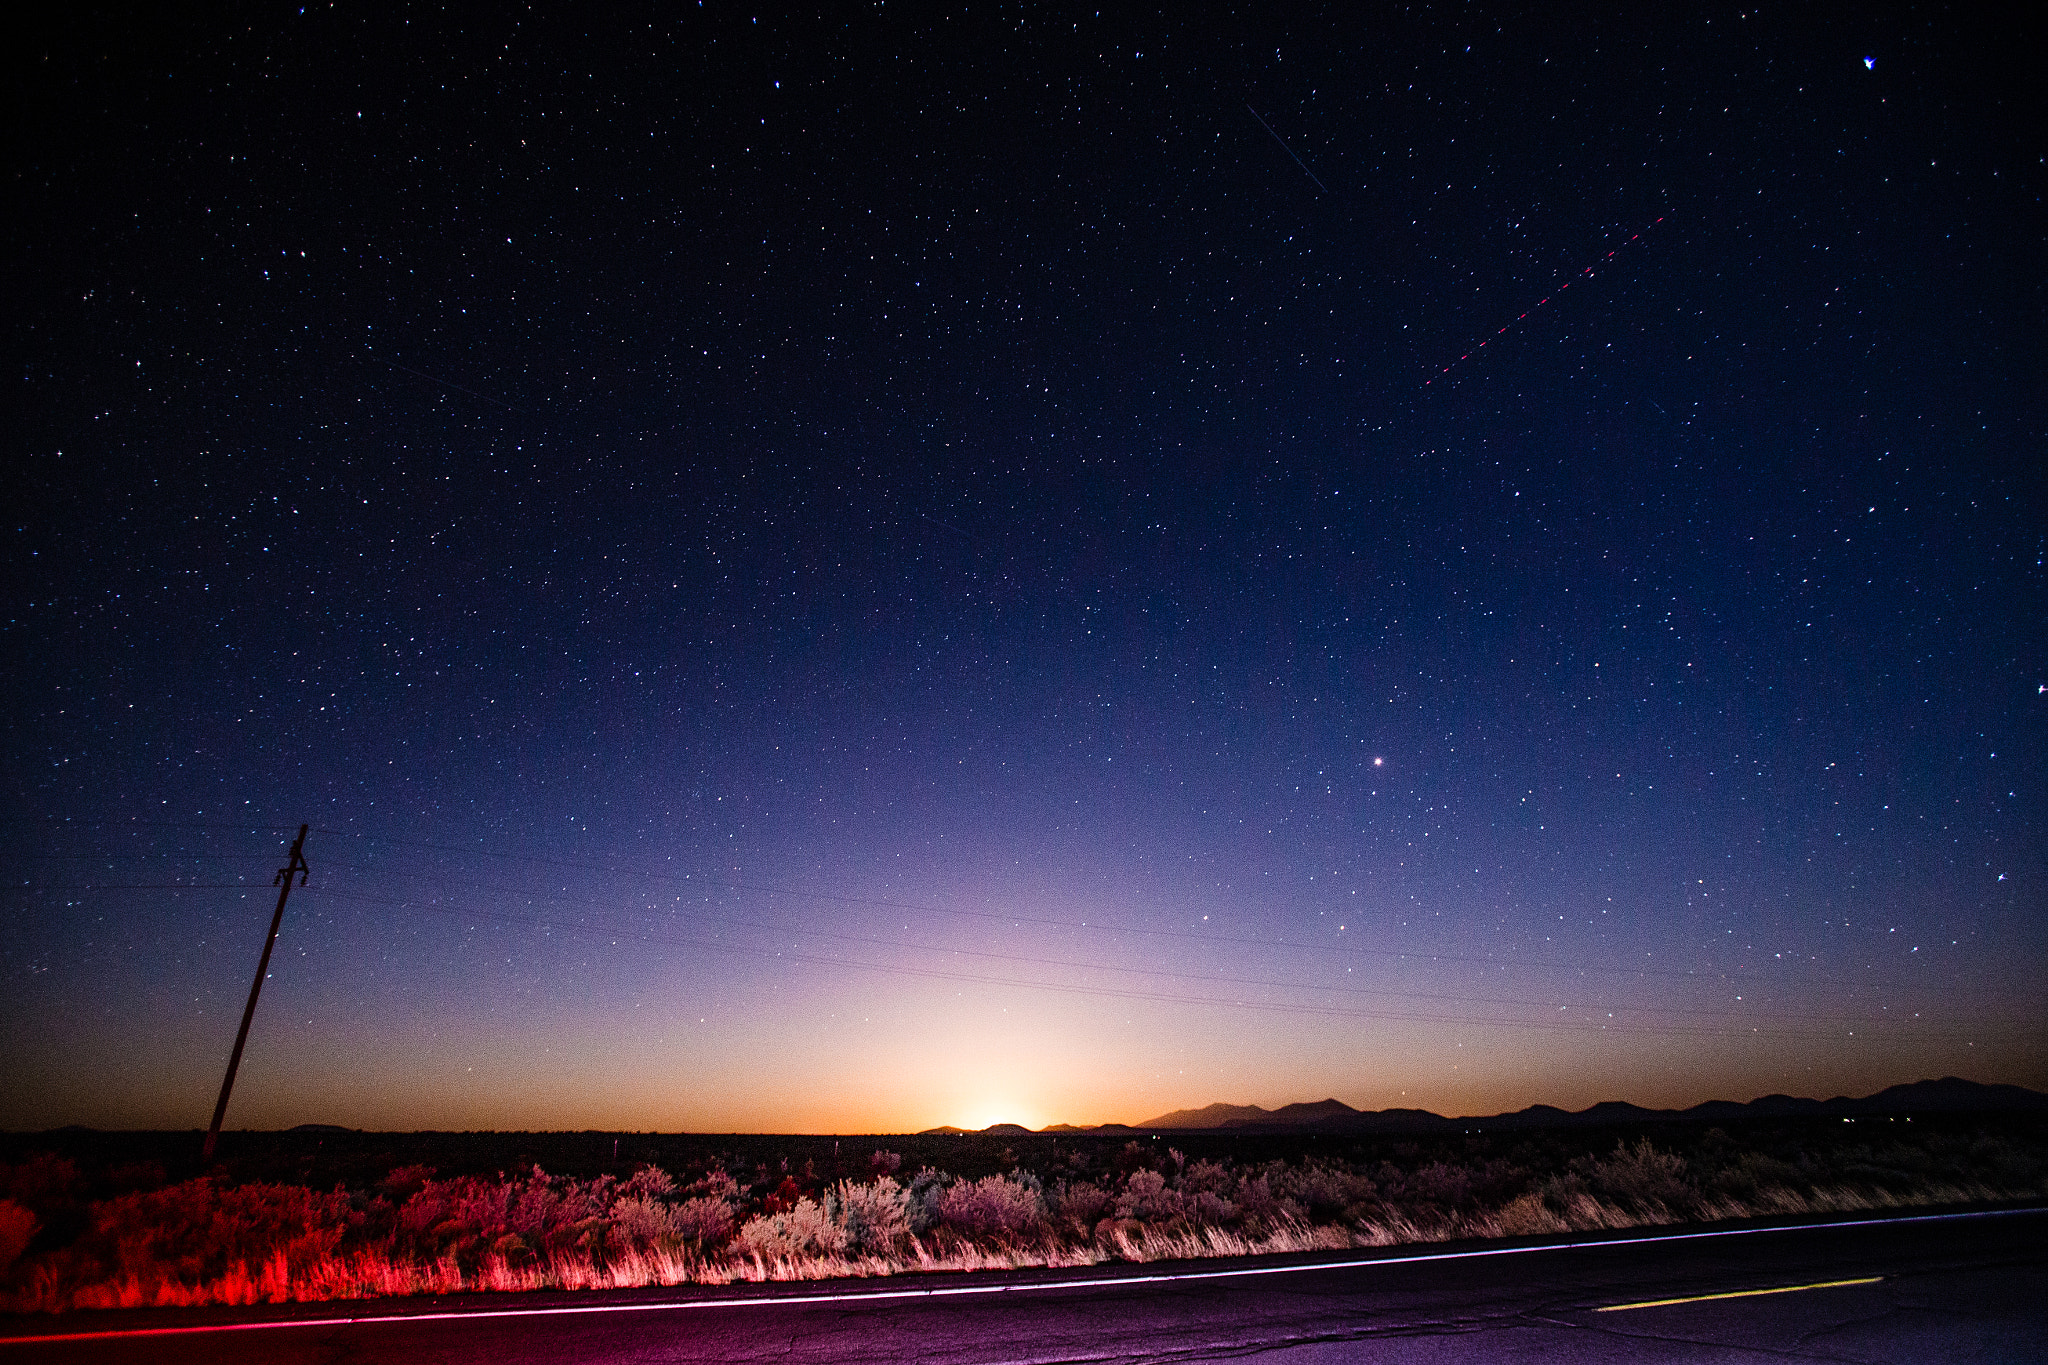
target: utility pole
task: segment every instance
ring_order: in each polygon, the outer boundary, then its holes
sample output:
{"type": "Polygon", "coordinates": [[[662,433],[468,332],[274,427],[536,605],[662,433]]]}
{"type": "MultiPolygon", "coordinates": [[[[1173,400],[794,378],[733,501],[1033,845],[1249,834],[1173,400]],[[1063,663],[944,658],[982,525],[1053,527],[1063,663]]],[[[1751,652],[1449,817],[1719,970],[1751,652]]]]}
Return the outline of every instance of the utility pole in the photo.
{"type": "Polygon", "coordinates": [[[289,863],[277,873],[273,883],[281,888],[268,936],[251,989],[202,1151],[202,1162],[212,1159],[263,982],[279,931],[294,873],[299,876],[299,885],[303,886],[310,871],[303,856],[303,846],[309,827],[302,823],[297,837],[291,846],[289,863]]]}

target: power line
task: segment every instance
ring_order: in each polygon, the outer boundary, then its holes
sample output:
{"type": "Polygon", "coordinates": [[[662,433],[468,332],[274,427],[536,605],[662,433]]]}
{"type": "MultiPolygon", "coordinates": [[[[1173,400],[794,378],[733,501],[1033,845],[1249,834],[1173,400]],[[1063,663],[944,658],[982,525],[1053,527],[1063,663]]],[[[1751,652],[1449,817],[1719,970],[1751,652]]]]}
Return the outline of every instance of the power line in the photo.
{"type": "MultiPolygon", "coordinates": [[[[1381,949],[1346,943],[1318,943],[1094,923],[769,886],[638,867],[621,867],[359,834],[366,840],[435,851],[466,854],[616,876],[631,875],[715,889],[1002,922],[1181,940],[1190,942],[1354,955],[1421,963],[1463,963],[1529,970],[1549,970],[1631,977],[1653,976],[1695,982],[1716,979],[1728,982],[1767,981],[1773,984],[1840,984],[1837,976],[1818,982],[1812,976],[1765,977],[1735,969],[1707,975],[1694,971],[1644,966],[1612,966],[1542,959],[1516,960],[1494,956],[1381,949]]],[[[1949,988],[1924,983],[1867,981],[1857,983],[1872,989],[1941,990],[1949,988]]],[[[2033,993],[1973,987],[1981,993],[2024,994],[2031,998],[2033,993]]],[[[424,876],[429,874],[376,869],[379,875],[424,876]]],[[[320,830],[319,834],[347,834],[351,832],[320,830]]],[[[522,890],[513,894],[536,894],[522,890]]]]}
{"type": "MultiPolygon", "coordinates": [[[[1688,1028],[1684,1026],[1559,1022],[1400,1012],[1227,999],[1118,988],[1026,980],[807,954],[798,948],[772,951],[667,935],[654,935],[660,941],[678,946],[758,958],[783,960],[902,976],[1089,996],[1391,1022],[1425,1022],[1458,1026],[1576,1032],[1762,1039],[1839,1039],[1840,1032],[1688,1028]]],[[[592,929],[467,907],[371,896],[328,889],[319,894],[369,903],[391,905],[451,917],[495,920],[617,942],[618,932],[592,929]]]]}
{"type": "MultiPolygon", "coordinates": [[[[1006,953],[947,945],[911,942],[809,927],[714,915],[720,924],[781,934],[794,933],[902,951],[949,954],[1020,964],[1210,983],[1331,992],[1352,995],[1535,1008],[1556,1008],[1557,1000],[1534,1000],[1402,990],[1393,988],[1249,978],[1006,953]]],[[[510,888],[471,884],[468,890],[521,895],[599,909],[615,908],[598,902],[556,893],[533,893],[510,888]]],[[[1724,1017],[1728,1011],[1694,1007],[1630,1005],[1620,1007],[1635,1013],[1724,1017]]],[[[1822,1022],[1844,1020],[1844,1015],[1777,1011],[1773,1017],[1822,1022]]],[[[620,932],[646,932],[646,926],[634,925],[620,932]]],[[[409,905],[422,903],[414,900],[391,900],[390,904],[409,905]]],[[[543,926],[556,925],[558,921],[543,919],[530,921],[543,926]]],[[[366,893],[348,893],[367,900],[366,893]]],[[[318,894],[341,894],[330,889],[318,894]]]]}
{"type": "MultiPolygon", "coordinates": [[[[1237,946],[1354,956],[1417,964],[1455,963],[1533,971],[1545,970],[1637,979],[1652,977],[1695,983],[1754,983],[1778,987],[1817,983],[1811,975],[1773,975],[1740,968],[1713,972],[1645,966],[1614,966],[1543,959],[1516,960],[1492,955],[1456,954],[1366,947],[1355,943],[1320,943],[1096,923],[806,890],[651,869],[551,858],[324,828],[316,833],[390,845],[613,876],[632,875],[683,886],[877,908],[912,913],[1173,940],[1195,944],[1237,946]]],[[[238,889],[236,884],[210,885],[97,884],[43,889],[238,889]]],[[[342,865],[331,870],[369,876],[424,878],[434,873],[397,868],[342,865]]],[[[1859,988],[1920,992],[1952,989],[1938,983],[1860,980],[1859,988]]],[[[523,888],[483,887],[494,892],[601,905],[552,892],[537,892],[523,888]]],[[[129,857],[220,859],[236,855],[206,853],[140,852],[129,857]]],[[[1980,985],[1971,987],[1977,994],[2016,995],[2033,993],[1980,985]]],[[[1058,963],[1081,969],[1116,971],[1138,970],[1088,963],[1058,963]]],[[[38,856],[65,860],[96,861],[108,855],[51,855],[38,856]]],[[[1420,995],[1424,998],[1458,999],[1467,997],[1420,995]]],[[[162,822],[165,827],[186,827],[178,822],[162,822]]],[[[206,827],[246,829],[238,825],[206,827]]],[[[1841,984],[1838,975],[1825,984],[1841,984]]],[[[881,944],[889,941],[854,939],[881,944]]]]}
{"type": "Polygon", "coordinates": [[[253,833],[290,834],[296,826],[269,826],[260,824],[221,822],[162,821],[128,818],[80,818],[57,816],[0,816],[0,824],[40,824],[58,827],[94,828],[117,827],[217,830],[230,830],[253,833]]]}
{"type": "MultiPolygon", "coordinates": [[[[988,960],[1075,970],[1290,990],[1320,991],[1351,995],[1549,1009],[1556,1000],[1537,1000],[1402,990],[1393,988],[1249,978],[1004,953],[956,946],[902,941],[803,926],[745,919],[714,913],[714,918],[723,925],[782,934],[793,933],[909,952],[944,953],[988,960]]],[[[47,884],[33,889],[52,891],[172,889],[180,890],[255,889],[260,883],[47,884]]],[[[523,896],[602,910],[610,907],[602,902],[551,892],[472,884],[471,890],[523,896]]],[[[431,902],[325,888],[307,893],[403,907],[431,906],[431,902]]],[[[1639,1014],[1723,1017],[1726,1011],[1695,1007],[1619,1004],[1617,1008],[1639,1014]]],[[[564,924],[554,919],[511,919],[515,922],[587,933],[646,932],[645,926],[631,926],[618,930],[598,930],[564,924]]],[[[1849,1016],[1773,1010],[1772,1018],[1822,1022],[1847,1020],[1849,1016]]],[[[1709,984],[1711,978],[1691,977],[1696,983],[1709,984]]],[[[361,871],[345,867],[338,871],[361,871]]]]}
{"type": "Polygon", "coordinates": [[[75,853],[36,853],[25,855],[28,860],[66,862],[109,862],[121,859],[137,860],[142,859],[208,861],[247,861],[251,855],[244,853],[223,853],[139,850],[128,852],[75,853]]]}
{"type": "Polygon", "coordinates": [[[261,883],[251,881],[234,883],[121,883],[47,884],[24,885],[13,889],[31,889],[41,891],[138,890],[177,889],[181,890],[246,889],[265,889],[261,883]]]}

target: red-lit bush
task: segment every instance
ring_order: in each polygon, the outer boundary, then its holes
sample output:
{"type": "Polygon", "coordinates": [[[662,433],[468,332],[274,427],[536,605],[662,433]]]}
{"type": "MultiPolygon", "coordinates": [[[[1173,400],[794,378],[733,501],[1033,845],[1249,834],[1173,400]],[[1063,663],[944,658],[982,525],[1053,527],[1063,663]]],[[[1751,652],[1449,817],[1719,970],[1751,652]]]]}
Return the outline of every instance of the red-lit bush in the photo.
{"type": "Polygon", "coordinates": [[[0,1199],[0,1273],[4,1273],[23,1253],[33,1238],[39,1224],[32,1211],[11,1199],[0,1199]]]}
{"type": "Polygon", "coordinates": [[[1099,1182],[1071,1175],[1049,1190],[1024,1169],[966,1181],[926,1167],[905,1185],[891,1176],[819,1186],[808,1162],[771,1188],[766,1163],[756,1165],[756,1202],[721,1168],[682,1188],[661,1168],[645,1165],[625,1179],[554,1177],[536,1166],[512,1176],[438,1178],[427,1166],[402,1166],[358,1193],[200,1179],[144,1191],[125,1188],[151,1177],[145,1163],[111,1167],[84,1179],[68,1160],[40,1155],[0,1169],[0,1308],[24,1311],[551,1288],[586,1288],[1098,1262],[1322,1250],[1453,1238],[1562,1234],[1678,1221],[1966,1202],[2047,1194],[2040,1141],[1889,1131],[1881,1140],[1747,1150],[1719,1131],[1702,1135],[1682,1153],[1639,1140],[1602,1153],[1517,1139],[1512,1162],[1471,1141],[1459,1148],[1398,1144],[1369,1168],[1328,1155],[1251,1167],[1130,1143],[1109,1163],[1053,1151],[1049,1170],[1101,1172],[1099,1182]]]}

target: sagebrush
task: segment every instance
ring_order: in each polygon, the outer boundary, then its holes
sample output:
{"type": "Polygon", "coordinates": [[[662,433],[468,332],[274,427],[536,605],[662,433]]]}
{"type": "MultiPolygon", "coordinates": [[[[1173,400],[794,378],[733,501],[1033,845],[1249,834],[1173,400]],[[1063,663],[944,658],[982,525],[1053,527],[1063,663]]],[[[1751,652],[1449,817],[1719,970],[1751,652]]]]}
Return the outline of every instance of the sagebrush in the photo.
{"type": "Polygon", "coordinates": [[[521,1173],[443,1178],[424,1166],[398,1166],[372,1188],[318,1191],[291,1184],[192,1179],[90,1199],[70,1162],[46,1154],[0,1170],[0,1306],[15,1311],[272,1302],[464,1291],[600,1288],[814,1278],[1312,1251],[1477,1237],[1532,1236],[1751,1216],[1978,1202],[2048,1194],[2042,1162],[2028,1149],[1992,1139],[1953,1149],[1858,1150],[1845,1161],[1794,1161],[1746,1150],[1710,1132],[1691,1161],[1644,1138],[1543,1171],[1496,1157],[1348,1163],[1331,1157],[1239,1163],[1131,1142],[1105,1164],[1074,1153],[1047,1172],[1016,1169],[968,1180],[928,1167],[900,1179],[900,1157],[878,1150],[862,1178],[818,1179],[807,1172],[736,1172],[714,1165],[679,1179],[650,1164],[625,1177],[568,1178],[533,1167],[521,1173]]]}

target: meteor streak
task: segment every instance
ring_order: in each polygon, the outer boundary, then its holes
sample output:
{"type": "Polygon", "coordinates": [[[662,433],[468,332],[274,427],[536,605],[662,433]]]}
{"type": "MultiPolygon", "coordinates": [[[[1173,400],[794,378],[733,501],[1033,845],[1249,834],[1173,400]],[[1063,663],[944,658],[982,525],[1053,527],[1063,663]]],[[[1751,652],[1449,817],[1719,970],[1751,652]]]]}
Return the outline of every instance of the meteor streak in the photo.
{"type": "Polygon", "coordinates": [[[1256,111],[1248,102],[1247,109],[1259,123],[1288,154],[1321,191],[1328,193],[1327,188],[1302,160],[1256,111]]]}

